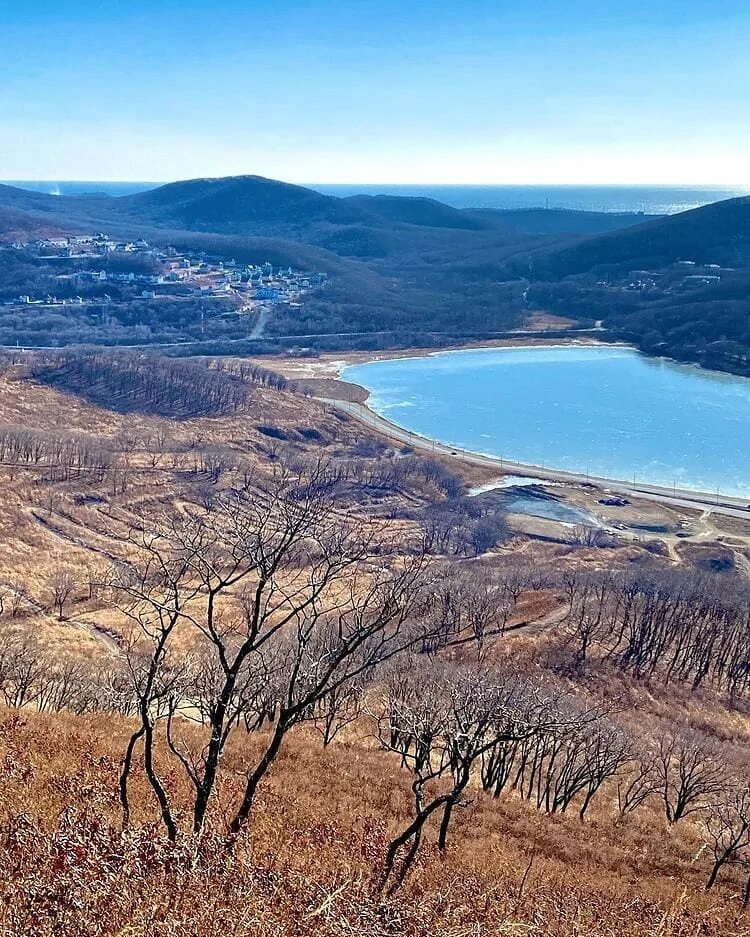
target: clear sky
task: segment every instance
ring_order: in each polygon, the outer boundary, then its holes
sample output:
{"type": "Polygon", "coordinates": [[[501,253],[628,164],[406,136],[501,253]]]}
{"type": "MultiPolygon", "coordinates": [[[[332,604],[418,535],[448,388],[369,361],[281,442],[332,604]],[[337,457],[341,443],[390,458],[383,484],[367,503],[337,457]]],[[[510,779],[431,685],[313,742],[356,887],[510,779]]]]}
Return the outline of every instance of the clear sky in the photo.
{"type": "Polygon", "coordinates": [[[0,0],[0,179],[167,180],[199,176],[256,173],[297,182],[450,183],[750,183],[750,4],[745,0],[597,0],[256,0],[0,0]]]}

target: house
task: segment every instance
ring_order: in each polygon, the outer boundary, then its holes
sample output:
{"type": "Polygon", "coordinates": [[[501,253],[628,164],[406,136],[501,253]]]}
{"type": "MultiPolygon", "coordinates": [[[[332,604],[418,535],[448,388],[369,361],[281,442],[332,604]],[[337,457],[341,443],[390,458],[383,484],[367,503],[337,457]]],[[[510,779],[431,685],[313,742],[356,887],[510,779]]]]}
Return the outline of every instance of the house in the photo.
{"type": "Polygon", "coordinates": [[[720,276],[710,275],[691,275],[684,278],[683,285],[688,288],[698,288],[711,285],[717,285],[720,281],[720,276]]]}
{"type": "Polygon", "coordinates": [[[154,300],[156,296],[155,290],[150,290],[144,289],[141,294],[142,299],[154,300]]]}

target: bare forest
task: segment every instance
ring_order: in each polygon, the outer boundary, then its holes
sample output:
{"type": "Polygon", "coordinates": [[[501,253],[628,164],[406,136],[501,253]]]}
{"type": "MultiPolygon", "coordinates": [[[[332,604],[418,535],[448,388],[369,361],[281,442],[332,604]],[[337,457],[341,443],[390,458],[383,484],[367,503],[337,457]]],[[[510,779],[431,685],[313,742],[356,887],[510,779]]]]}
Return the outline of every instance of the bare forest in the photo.
{"type": "Polygon", "coordinates": [[[643,545],[597,544],[575,532],[555,543],[525,537],[502,511],[469,496],[471,478],[447,459],[396,449],[268,369],[240,359],[173,361],[150,355],[81,350],[6,359],[2,368],[0,563],[0,921],[6,934],[431,934],[680,935],[749,933],[750,875],[750,581],[740,568],[712,573],[643,545]]]}

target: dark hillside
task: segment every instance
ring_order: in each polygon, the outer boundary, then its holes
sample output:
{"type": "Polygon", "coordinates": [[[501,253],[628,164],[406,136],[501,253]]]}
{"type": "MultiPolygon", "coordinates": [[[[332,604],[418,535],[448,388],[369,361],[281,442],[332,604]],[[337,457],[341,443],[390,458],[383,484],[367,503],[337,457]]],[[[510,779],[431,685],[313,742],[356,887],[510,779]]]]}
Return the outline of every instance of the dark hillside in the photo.
{"type": "Polygon", "coordinates": [[[519,234],[541,234],[583,236],[591,236],[643,224],[646,221],[657,219],[662,216],[647,216],[636,213],[595,212],[557,209],[543,209],[486,210],[474,210],[466,213],[495,227],[514,231],[519,234]]]}
{"type": "Polygon", "coordinates": [[[719,264],[724,266],[741,267],[750,265],[750,196],[716,203],[686,212],[664,217],[641,225],[586,240],[574,245],[552,250],[545,255],[537,255],[534,261],[537,273],[557,277],[584,273],[598,267],[625,265],[629,267],[662,267],[680,260],[693,260],[700,264],[719,264]]]}
{"type": "Polygon", "coordinates": [[[346,224],[361,222],[365,214],[359,207],[344,200],[320,194],[309,189],[255,176],[244,176],[215,179],[200,179],[174,183],[118,200],[120,210],[149,219],[158,224],[166,223],[190,229],[252,233],[274,226],[286,230],[290,228],[305,228],[317,223],[346,224]]]}
{"type": "Polygon", "coordinates": [[[435,200],[424,198],[381,195],[371,196],[363,195],[350,197],[342,201],[397,223],[429,227],[474,230],[485,230],[493,226],[491,221],[480,217],[476,214],[456,209],[435,200]]]}
{"type": "Polygon", "coordinates": [[[58,224],[52,223],[44,217],[11,208],[0,207],[0,242],[12,242],[16,240],[25,241],[46,236],[55,236],[63,233],[63,227],[58,224]]]}
{"type": "Polygon", "coordinates": [[[541,308],[592,322],[600,319],[611,332],[636,342],[643,350],[741,374],[750,374],[750,198],[746,197],[720,202],[623,230],[561,246],[545,246],[510,259],[507,271],[531,276],[528,300],[541,308]]]}

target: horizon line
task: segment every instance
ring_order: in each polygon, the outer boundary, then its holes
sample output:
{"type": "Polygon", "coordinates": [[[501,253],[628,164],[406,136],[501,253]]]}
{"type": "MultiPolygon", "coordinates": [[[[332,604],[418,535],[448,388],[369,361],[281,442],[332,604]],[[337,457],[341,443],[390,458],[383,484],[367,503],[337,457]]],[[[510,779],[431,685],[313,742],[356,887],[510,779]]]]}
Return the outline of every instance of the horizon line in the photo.
{"type": "Polygon", "coordinates": [[[65,178],[57,177],[29,179],[0,178],[0,184],[15,185],[22,183],[43,183],[74,184],[93,183],[166,185],[175,183],[208,179],[251,178],[264,178],[270,180],[303,187],[328,186],[345,186],[440,187],[468,187],[483,188],[510,187],[607,188],[619,187],[624,188],[655,188],[659,187],[682,188],[750,189],[750,182],[689,182],[679,181],[623,182],[619,181],[601,182],[429,182],[404,181],[394,182],[372,181],[341,182],[336,181],[295,182],[254,173],[231,173],[224,175],[210,176],[206,175],[188,176],[168,179],[78,178],[65,178]]]}

